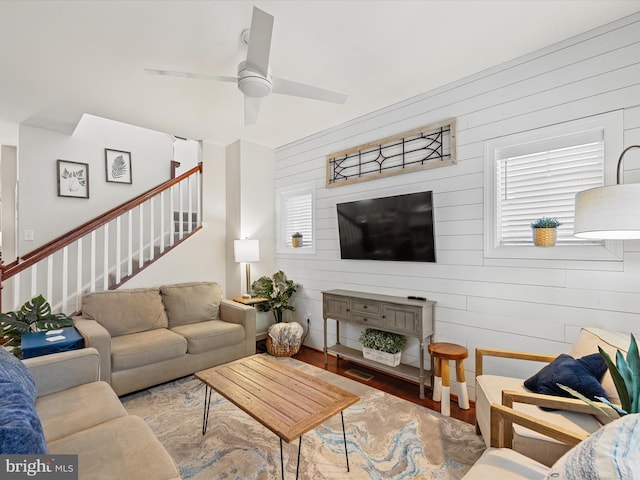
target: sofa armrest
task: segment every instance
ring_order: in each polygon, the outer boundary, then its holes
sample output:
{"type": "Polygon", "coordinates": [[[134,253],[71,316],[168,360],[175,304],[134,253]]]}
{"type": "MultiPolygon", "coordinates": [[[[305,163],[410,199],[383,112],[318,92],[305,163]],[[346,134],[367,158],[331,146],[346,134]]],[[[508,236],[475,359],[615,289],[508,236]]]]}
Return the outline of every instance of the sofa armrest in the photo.
{"type": "Polygon", "coordinates": [[[88,319],[82,316],[76,316],[72,318],[74,325],[83,337],[85,341],[85,346],[94,348],[98,351],[100,358],[100,379],[110,384],[111,382],[111,337],[108,331],[101,325],[97,321],[88,319]]]}
{"type": "Polygon", "coordinates": [[[220,319],[224,321],[243,325],[245,330],[245,348],[247,356],[255,354],[256,342],[256,308],[241,304],[228,299],[222,299],[219,311],[220,319]]]}
{"type": "Polygon", "coordinates": [[[554,360],[558,356],[556,355],[544,354],[525,352],[497,349],[487,348],[476,348],[476,377],[483,374],[483,360],[485,356],[505,358],[530,361],[543,362],[548,363],[554,360]]]}
{"type": "Polygon", "coordinates": [[[38,397],[64,390],[84,384],[99,381],[100,377],[100,357],[98,351],[92,347],[77,350],[57,353],[30,358],[23,360],[35,380],[38,397]]]}
{"type": "Polygon", "coordinates": [[[491,446],[498,448],[512,448],[512,427],[513,423],[518,424],[571,446],[575,445],[588,437],[585,433],[576,432],[566,429],[503,405],[493,404],[491,407],[491,446]]]}

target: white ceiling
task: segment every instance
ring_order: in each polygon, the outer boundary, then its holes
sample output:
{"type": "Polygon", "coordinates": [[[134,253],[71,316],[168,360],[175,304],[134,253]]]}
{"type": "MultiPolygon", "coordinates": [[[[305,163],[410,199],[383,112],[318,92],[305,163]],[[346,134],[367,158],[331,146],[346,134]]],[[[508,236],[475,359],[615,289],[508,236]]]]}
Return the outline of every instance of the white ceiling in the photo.
{"type": "Polygon", "coordinates": [[[276,147],[419,94],[628,15],[640,10],[640,0],[476,1],[435,0],[427,1],[115,1],[0,1],[0,130],[16,132],[15,125],[24,122],[55,127],[77,122],[83,112],[189,138],[227,144],[239,138],[276,147]],[[249,26],[253,4],[275,16],[270,65],[274,75],[349,94],[345,106],[273,94],[263,100],[256,126],[243,127],[243,96],[234,84],[210,81],[147,75],[142,68],[172,69],[211,74],[236,75],[237,65],[247,54],[239,33],[249,26]]]}

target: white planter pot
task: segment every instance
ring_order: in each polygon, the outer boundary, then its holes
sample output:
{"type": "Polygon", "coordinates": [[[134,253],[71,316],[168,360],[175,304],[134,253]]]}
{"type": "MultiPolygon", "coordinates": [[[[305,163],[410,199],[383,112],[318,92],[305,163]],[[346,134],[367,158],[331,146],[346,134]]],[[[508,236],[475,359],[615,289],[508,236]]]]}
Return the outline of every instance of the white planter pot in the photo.
{"type": "Polygon", "coordinates": [[[371,360],[394,367],[400,364],[401,352],[395,353],[397,354],[392,354],[373,349],[362,347],[363,353],[363,358],[371,360]]]}

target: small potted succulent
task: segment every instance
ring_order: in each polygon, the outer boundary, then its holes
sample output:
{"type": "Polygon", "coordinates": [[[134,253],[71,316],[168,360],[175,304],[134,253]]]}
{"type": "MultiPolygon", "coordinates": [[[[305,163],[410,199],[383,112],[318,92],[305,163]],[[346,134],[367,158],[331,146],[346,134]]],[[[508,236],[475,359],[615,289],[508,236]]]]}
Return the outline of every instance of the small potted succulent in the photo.
{"type": "Polygon", "coordinates": [[[299,232],[297,232],[292,235],[292,246],[293,248],[297,248],[302,247],[303,243],[303,235],[299,232]]]}
{"type": "Polygon", "coordinates": [[[406,344],[406,338],[402,335],[371,328],[366,328],[360,335],[359,340],[363,347],[363,354],[364,358],[376,361],[391,366],[396,366],[400,363],[401,353],[406,344]]]}
{"type": "Polygon", "coordinates": [[[557,237],[557,227],[561,225],[561,223],[557,218],[543,217],[531,223],[532,232],[534,244],[536,246],[549,247],[555,245],[557,237]]]}

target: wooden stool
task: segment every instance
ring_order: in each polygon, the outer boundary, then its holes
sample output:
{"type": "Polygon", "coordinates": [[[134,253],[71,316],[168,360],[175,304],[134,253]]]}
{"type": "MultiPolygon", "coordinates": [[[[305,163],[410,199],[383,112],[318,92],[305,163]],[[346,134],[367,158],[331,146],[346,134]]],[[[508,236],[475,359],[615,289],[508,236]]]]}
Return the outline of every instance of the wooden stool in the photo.
{"type": "Polygon", "coordinates": [[[436,342],[428,345],[428,350],[434,361],[434,373],[433,400],[437,402],[441,402],[441,415],[450,416],[450,383],[449,360],[455,360],[456,364],[456,380],[461,388],[458,397],[458,404],[461,409],[469,409],[469,401],[465,378],[464,359],[468,357],[468,351],[465,347],[455,344],[443,342],[436,342]]]}

